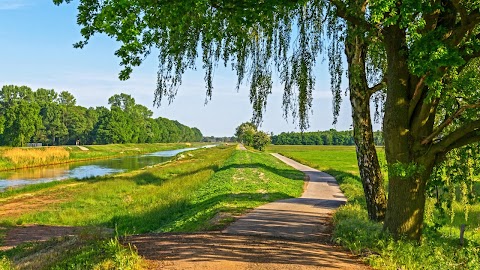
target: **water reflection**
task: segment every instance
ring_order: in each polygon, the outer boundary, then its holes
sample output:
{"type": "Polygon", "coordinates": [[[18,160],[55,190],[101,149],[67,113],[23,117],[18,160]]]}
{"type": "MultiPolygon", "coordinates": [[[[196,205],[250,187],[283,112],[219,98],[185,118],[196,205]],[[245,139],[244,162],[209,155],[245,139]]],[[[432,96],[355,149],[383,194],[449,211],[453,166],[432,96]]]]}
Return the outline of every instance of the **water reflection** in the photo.
{"type": "MultiPolygon", "coordinates": [[[[0,191],[9,187],[48,182],[74,178],[79,179],[91,177],[107,175],[109,174],[134,170],[168,161],[174,156],[182,152],[198,149],[196,148],[186,148],[174,150],[163,151],[137,156],[122,157],[105,160],[99,160],[48,166],[49,167],[42,167],[30,168],[4,172],[0,172],[0,191]]],[[[203,148],[214,147],[212,146],[207,146],[203,148]]]]}

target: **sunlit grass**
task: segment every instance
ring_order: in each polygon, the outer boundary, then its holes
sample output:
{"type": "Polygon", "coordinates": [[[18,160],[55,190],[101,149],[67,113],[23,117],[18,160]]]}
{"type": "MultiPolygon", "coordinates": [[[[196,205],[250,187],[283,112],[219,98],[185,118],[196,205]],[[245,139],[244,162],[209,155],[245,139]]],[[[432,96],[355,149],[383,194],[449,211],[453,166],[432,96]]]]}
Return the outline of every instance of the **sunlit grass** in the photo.
{"type": "MultiPolygon", "coordinates": [[[[82,181],[69,181],[40,189],[29,189],[16,191],[3,196],[0,201],[0,208],[12,200],[21,201],[27,206],[32,206],[28,198],[59,198],[59,202],[46,202],[37,209],[29,209],[19,204],[20,209],[24,209],[22,215],[6,216],[0,218],[0,223],[7,227],[17,224],[70,225],[78,226],[107,227],[114,229],[122,236],[126,234],[148,232],[188,232],[221,229],[234,220],[236,216],[265,203],[281,199],[301,196],[305,176],[267,153],[234,150],[235,146],[196,150],[179,156],[177,160],[160,166],[114,176],[96,178],[82,181]]],[[[49,246],[40,245],[20,247],[12,252],[0,252],[0,257],[7,256],[0,264],[6,267],[30,260],[32,252],[41,257],[35,257],[35,265],[47,265],[49,269],[137,269],[141,264],[137,254],[130,249],[119,246],[115,239],[68,244],[64,242],[54,243],[49,246]],[[58,255],[48,257],[43,255],[51,251],[53,246],[53,250],[57,249],[58,255]]]]}

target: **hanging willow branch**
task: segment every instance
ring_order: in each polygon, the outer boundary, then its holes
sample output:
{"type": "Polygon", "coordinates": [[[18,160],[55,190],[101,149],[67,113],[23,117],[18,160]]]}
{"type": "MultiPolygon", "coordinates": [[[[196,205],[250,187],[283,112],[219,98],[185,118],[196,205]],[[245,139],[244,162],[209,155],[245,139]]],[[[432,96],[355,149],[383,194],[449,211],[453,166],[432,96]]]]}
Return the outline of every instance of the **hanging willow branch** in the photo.
{"type": "MultiPolygon", "coordinates": [[[[122,45],[115,53],[121,60],[122,70],[119,77],[123,80],[128,79],[134,68],[140,65],[147,55],[155,48],[159,50],[157,81],[154,104],[160,106],[164,99],[173,102],[187,70],[196,68],[200,50],[201,67],[205,73],[206,102],[211,99],[213,92],[213,78],[218,62],[230,67],[236,72],[237,78],[236,89],[245,82],[249,84],[254,123],[260,124],[267,104],[268,96],[272,91],[273,70],[277,72],[284,89],[283,108],[285,117],[293,116],[294,121],[298,119],[299,127],[303,130],[309,127],[308,117],[312,106],[312,95],[315,84],[313,73],[317,59],[322,50],[322,40],[325,16],[325,1],[319,0],[310,1],[304,0],[293,1],[289,0],[237,1],[228,0],[220,1],[214,0],[158,1],[130,0],[120,1],[82,0],[79,6],[78,22],[82,27],[82,35],[86,38],[75,46],[84,47],[95,33],[103,33],[116,38],[122,45]]],[[[332,70],[338,75],[341,70],[341,47],[335,47],[330,52],[333,60],[340,60],[333,63],[332,70]]],[[[341,82],[341,76],[336,76],[333,80],[338,90],[341,82]]],[[[335,119],[338,115],[339,105],[334,108],[335,119]]],[[[58,4],[70,0],[53,0],[58,4]]],[[[337,90],[336,100],[340,97],[337,90]]]]}

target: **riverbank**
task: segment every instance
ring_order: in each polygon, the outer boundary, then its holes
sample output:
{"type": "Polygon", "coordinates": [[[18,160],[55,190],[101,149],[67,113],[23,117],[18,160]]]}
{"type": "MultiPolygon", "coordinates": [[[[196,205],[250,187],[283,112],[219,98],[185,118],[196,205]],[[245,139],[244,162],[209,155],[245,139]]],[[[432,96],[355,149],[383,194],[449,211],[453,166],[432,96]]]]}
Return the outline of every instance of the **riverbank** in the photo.
{"type": "Polygon", "coordinates": [[[83,161],[135,155],[167,150],[172,150],[190,147],[197,147],[205,145],[205,143],[155,143],[151,144],[118,144],[77,146],[71,145],[63,146],[24,148],[0,147],[0,171],[5,171],[25,168],[36,167],[60,164],[83,161]]]}

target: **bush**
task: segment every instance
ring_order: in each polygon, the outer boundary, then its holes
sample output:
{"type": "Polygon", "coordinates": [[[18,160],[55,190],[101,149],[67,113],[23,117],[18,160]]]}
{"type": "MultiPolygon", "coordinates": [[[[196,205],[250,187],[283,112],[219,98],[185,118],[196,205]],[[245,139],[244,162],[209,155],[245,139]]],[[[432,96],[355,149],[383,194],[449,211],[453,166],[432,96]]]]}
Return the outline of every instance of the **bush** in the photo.
{"type": "Polygon", "coordinates": [[[253,145],[254,149],[261,151],[264,151],[266,146],[271,142],[270,136],[264,132],[263,131],[259,131],[255,133],[253,137],[253,145]]]}

